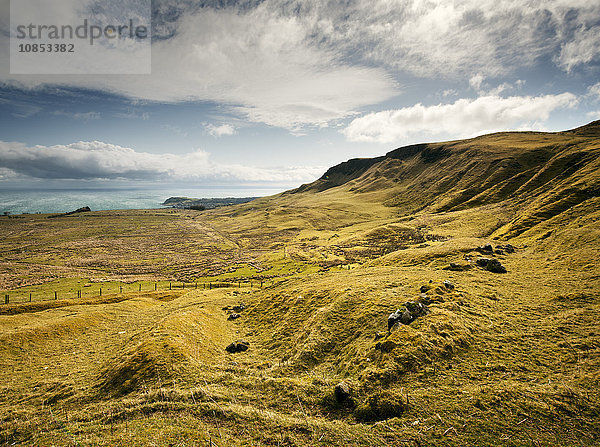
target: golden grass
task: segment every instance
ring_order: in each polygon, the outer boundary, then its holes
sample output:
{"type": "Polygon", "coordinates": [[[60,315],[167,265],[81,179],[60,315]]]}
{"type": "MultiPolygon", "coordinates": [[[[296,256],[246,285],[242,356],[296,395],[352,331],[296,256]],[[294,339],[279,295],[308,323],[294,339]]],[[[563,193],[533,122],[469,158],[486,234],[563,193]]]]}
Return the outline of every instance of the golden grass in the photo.
{"type": "Polygon", "coordinates": [[[353,176],[350,167],[333,179],[341,185],[326,189],[323,180],[296,192],[203,213],[181,210],[95,212],[59,220],[27,215],[22,219],[0,218],[0,281],[6,292],[35,296],[34,302],[0,305],[0,388],[0,443],[8,445],[80,445],[343,446],[434,445],[592,446],[600,444],[600,332],[597,325],[600,315],[598,133],[592,128],[558,134],[510,133],[431,145],[422,153],[384,159],[353,176]],[[476,266],[479,245],[511,242],[517,252],[492,255],[508,269],[506,274],[494,274],[476,266]],[[185,281],[254,281],[254,288],[151,290],[154,282],[185,281]],[[387,333],[387,316],[410,299],[427,302],[430,313],[387,333]],[[351,400],[337,403],[334,388],[342,379],[351,388],[351,400]],[[224,347],[241,338],[249,343],[249,351],[229,355],[224,347]],[[246,306],[237,320],[226,320],[231,307],[243,302],[246,306]],[[100,284],[107,289],[128,285],[134,289],[97,296],[100,284]],[[69,296],[84,286],[91,293],[78,300],[69,296]],[[463,271],[446,270],[450,262],[471,267],[463,271]],[[59,300],[41,300],[58,289],[59,300]],[[419,295],[423,285],[430,287],[425,298],[419,295]],[[455,289],[443,286],[450,279],[455,289]]]}

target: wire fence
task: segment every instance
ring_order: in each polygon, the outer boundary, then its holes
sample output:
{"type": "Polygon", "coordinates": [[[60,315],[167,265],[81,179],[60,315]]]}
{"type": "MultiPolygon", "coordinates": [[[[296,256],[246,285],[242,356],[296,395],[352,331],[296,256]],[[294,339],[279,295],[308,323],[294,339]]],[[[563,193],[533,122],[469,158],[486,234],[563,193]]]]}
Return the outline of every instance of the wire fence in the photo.
{"type": "MultiPolygon", "coordinates": [[[[217,281],[191,282],[150,282],[127,284],[120,284],[100,285],[99,287],[87,286],[75,289],[51,291],[46,290],[38,291],[16,291],[4,292],[4,304],[31,302],[66,299],[95,298],[110,295],[139,292],[152,292],[172,290],[185,290],[196,289],[209,290],[221,288],[262,288],[266,286],[266,280],[242,280],[238,281],[217,281]]],[[[273,284],[273,280],[268,281],[273,284]]]]}

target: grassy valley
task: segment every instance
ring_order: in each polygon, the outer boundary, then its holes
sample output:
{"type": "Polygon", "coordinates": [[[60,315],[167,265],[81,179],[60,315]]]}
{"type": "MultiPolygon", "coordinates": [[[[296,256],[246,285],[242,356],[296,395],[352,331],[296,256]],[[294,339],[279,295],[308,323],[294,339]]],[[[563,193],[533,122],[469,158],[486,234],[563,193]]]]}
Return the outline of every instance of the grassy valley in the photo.
{"type": "Polygon", "coordinates": [[[0,217],[0,297],[10,295],[10,303],[0,305],[0,410],[0,443],[8,445],[403,446],[444,445],[591,446],[600,444],[600,266],[600,121],[562,133],[519,132],[492,134],[468,140],[408,146],[374,159],[354,159],[329,169],[321,179],[292,191],[238,205],[202,211],[188,209],[96,211],[49,219],[44,214],[0,217]],[[388,332],[388,316],[407,302],[423,303],[429,310],[408,324],[394,324],[388,332]],[[231,354],[225,347],[239,340],[249,349],[231,354]],[[216,281],[231,287],[207,288],[216,281]],[[506,273],[492,271],[499,263],[506,273]]]}

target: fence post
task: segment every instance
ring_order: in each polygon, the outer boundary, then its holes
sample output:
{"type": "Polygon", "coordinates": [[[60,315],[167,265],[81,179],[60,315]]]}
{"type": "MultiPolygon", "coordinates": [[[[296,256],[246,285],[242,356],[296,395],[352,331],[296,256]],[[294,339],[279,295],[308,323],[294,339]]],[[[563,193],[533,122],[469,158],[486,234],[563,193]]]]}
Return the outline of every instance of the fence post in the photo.
{"type": "Polygon", "coordinates": [[[99,296],[102,296],[102,288],[100,288],[99,291],[99,296]]]}
{"type": "Polygon", "coordinates": [[[185,289],[185,282],[182,282],[182,289],[185,289]]]}
{"type": "Polygon", "coordinates": [[[141,293],[142,287],[141,282],[139,285],[139,290],[141,293]]]}
{"type": "Polygon", "coordinates": [[[57,293],[55,290],[54,295],[54,299],[57,300],[57,293]]]}
{"type": "Polygon", "coordinates": [[[7,294],[5,294],[5,304],[9,304],[9,295],[7,294]]]}
{"type": "Polygon", "coordinates": [[[30,291],[29,298],[29,302],[33,301],[32,300],[32,294],[30,291]]]}
{"type": "Polygon", "coordinates": [[[157,283],[155,283],[154,291],[155,290],[156,292],[157,288],[157,283]]]}
{"type": "Polygon", "coordinates": [[[260,286],[261,290],[263,287],[263,282],[261,279],[260,286]]]}
{"type": "Polygon", "coordinates": [[[195,284],[195,289],[199,288],[198,287],[197,281],[195,284]]]}
{"type": "Polygon", "coordinates": [[[169,290],[172,290],[172,285],[173,284],[169,283],[169,290]]]}
{"type": "Polygon", "coordinates": [[[212,288],[212,282],[209,282],[209,290],[213,289],[212,288]]]}

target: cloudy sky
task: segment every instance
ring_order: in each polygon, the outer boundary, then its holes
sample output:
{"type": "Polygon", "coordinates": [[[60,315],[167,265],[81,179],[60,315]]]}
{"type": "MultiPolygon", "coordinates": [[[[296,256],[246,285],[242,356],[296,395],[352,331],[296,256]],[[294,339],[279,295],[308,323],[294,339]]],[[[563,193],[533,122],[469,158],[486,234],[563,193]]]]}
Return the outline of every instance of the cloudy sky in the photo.
{"type": "MultiPolygon", "coordinates": [[[[112,74],[29,75],[11,74],[9,63],[10,10],[8,0],[0,0],[0,185],[9,186],[38,183],[80,185],[105,182],[203,185],[226,184],[268,184],[288,188],[318,178],[326,168],[349,158],[375,156],[407,144],[469,137],[499,130],[566,130],[600,118],[600,2],[587,0],[211,0],[153,0],[152,6],[151,74],[112,74]]],[[[70,0],[54,0],[53,4],[68,7],[70,0]]]]}

